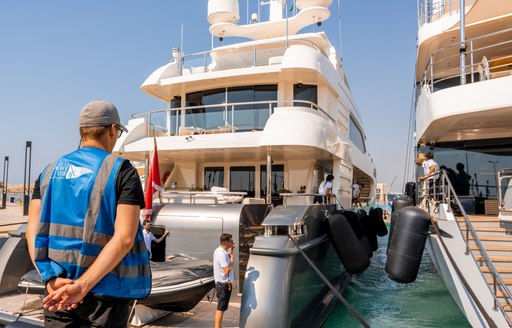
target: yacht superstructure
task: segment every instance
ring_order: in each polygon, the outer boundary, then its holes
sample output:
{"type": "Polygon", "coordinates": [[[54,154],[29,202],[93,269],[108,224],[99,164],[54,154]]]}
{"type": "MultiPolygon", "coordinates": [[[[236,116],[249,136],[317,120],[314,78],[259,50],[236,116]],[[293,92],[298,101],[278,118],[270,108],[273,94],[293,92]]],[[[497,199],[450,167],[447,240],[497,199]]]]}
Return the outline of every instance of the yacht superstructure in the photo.
{"type": "MultiPolygon", "coordinates": [[[[126,125],[129,131],[118,140],[113,153],[144,165],[147,180],[150,154],[157,144],[162,187],[161,197],[153,199],[152,231],[158,238],[166,228],[171,236],[152,246],[152,260],[159,269],[158,277],[168,275],[164,264],[178,254],[201,260],[211,260],[222,233],[231,233],[237,246],[234,251],[235,291],[242,295],[239,316],[239,327],[319,327],[336,302],[336,295],[349,284],[351,275],[365,270],[377,245],[376,234],[370,225],[382,220],[382,211],[359,218],[357,213],[341,210],[351,207],[353,182],[363,185],[361,196],[366,199],[375,196],[376,169],[365,145],[366,137],[338,54],[325,32],[297,33],[311,24],[319,25],[330,16],[331,0],[294,0],[296,15],[291,15],[284,0],[269,0],[269,21],[261,22],[256,16],[251,24],[239,25],[238,0],[208,0],[208,19],[212,36],[220,38],[242,37],[250,40],[221,46],[196,54],[186,55],[178,48],[173,49],[171,60],[155,70],[141,85],[142,92],[165,102],[165,109],[134,114],[126,125]],[[332,191],[338,196],[319,204],[313,204],[319,185],[329,173],[334,176],[332,191]]],[[[198,276],[196,281],[156,287],[147,299],[134,304],[132,324],[142,325],[163,315],[159,310],[189,310],[212,281],[198,276]]],[[[15,293],[20,277],[31,267],[23,229],[11,234],[0,252],[0,296],[7,297],[15,293]]],[[[0,320],[18,321],[17,311],[11,309],[6,313],[0,309],[0,320]]],[[[30,323],[35,326],[42,326],[40,310],[30,323]]]]}
{"type": "MultiPolygon", "coordinates": [[[[212,34],[224,38],[234,35],[253,39],[249,41],[223,46],[199,54],[185,55],[175,49],[171,61],[153,72],[141,86],[142,91],[165,102],[168,109],[137,114],[128,123],[129,133],[116,144],[115,151],[127,159],[143,161],[154,147],[152,135],[156,135],[160,159],[160,171],[166,175],[165,189],[210,190],[212,186],[226,187],[231,191],[247,192],[247,197],[268,199],[271,193],[277,198],[280,191],[316,193],[319,184],[328,172],[336,176],[333,189],[344,207],[351,207],[351,183],[356,179],[367,186],[365,197],[373,196],[374,192],[375,168],[366,148],[362,120],[357,110],[337,52],[324,32],[297,34],[291,34],[305,25],[320,22],[328,17],[330,1],[297,1],[298,15],[287,19],[279,16],[272,21],[240,26],[234,23],[238,18],[236,1],[209,1],[209,20],[212,24],[210,30],[212,34]],[[267,192],[266,173],[268,156],[272,162],[271,192],[267,192]]],[[[285,1],[271,1],[271,10],[282,13],[285,1]]]]}
{"type": "Polygon", "coordinates": [[[420,153],[433,152],[436,163],[444,168],[438,181],[441,186],[427,195],[425,190],[418,190],[420,205],[430,213],[440,233],[430,234],[427,240],[427,249],[454,299],[473,327],[511,327],[512,296],[509,289],[512,283],[512,243],[510,219],[510,169],[512,165],[512,98],[510,94],[512,83],[512,2],[488,0],[419,0],[419,26],[416,77],[415,136],[420,153]]]}
{"type": "Polygon", "coordinates": [[[220,46],[201,53],[186,55],[177,48],[173,49],[171,60],[155,70],[141,85],[141,91],[166,103],[166,109],[134,114],[126,126],[130,131],[117,142],[114,153],[134,161],[147,162],[156,141],[163,188],[163,203],[153,215],[153,225],[165,225],[174,237],[166,241],[165,253],[186,253],[194,257],[210,259],[222,231],[232,233],[239,247],[235,253],[235,269],[237,290],[242,293],[241,326],[258,326],[258,322],[270,320],[277,326],[319,325],[335,298],[323,299],[330,292],[304,263],[298,250],[289,238],[296,240],[303,249],[314,256],[333,284],[341,290],[349,283],[350,276],[335,258],[334,249],[322,227],[326,210],[333,212],[336,206],[350,208],[352,201],[352,184],[356,181],[365,187],[360,195],[366,199],[375,196],[376,169],[365,145],[366,138],[360,114],[356,108],[338,53],[325,32],[296,33],[311,24],[319,25],[330,16],[331,0],[296,0],[296,14],[292,15],[284,0],[269,0],[269,21],[261,21],[255,16],[251,24],[239,25],[238,1],[210,0],[208,4],[208,19],[212,36],[224,41],[231,36],[250,40],[220,46]],[[327,173],[335,176],[332,191],[337,195],[336,205],[314,205],[312,201],[327,173]],[[282,316],[271,318],[277,307],[282,316]],[[279,299],[270,289],[285,297],[279,299]]]}

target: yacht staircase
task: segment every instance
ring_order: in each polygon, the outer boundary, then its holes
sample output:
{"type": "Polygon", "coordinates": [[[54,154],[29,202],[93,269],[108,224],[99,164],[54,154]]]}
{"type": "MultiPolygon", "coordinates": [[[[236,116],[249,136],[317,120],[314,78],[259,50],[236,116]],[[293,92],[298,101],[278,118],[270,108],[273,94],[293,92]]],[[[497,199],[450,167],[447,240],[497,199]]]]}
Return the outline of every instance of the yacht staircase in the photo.
{"type": "MultiPolygon", "coordinates": [[[[493,265],[508,289],[512,291],[512,235],[507,234],[505,229],[500,227],[500,221],[498,217],[494,215],[467,215],[468,218],[485,251],[488,255],[493,265]]],[[[486,279],[490,289],[494,290],[494,279],[491,268],[486,264],[484,257],[475,240],[475,237],[469,234],[469,247],[473,255],[486,279]]],[[[498,283],[496,286],[496,294],[501,305],[512,322],[512,301],[498,283]]],[[[463,216],[456,217],[460,228],[464,235],[466,235],[466,224],[463,216]]]]}

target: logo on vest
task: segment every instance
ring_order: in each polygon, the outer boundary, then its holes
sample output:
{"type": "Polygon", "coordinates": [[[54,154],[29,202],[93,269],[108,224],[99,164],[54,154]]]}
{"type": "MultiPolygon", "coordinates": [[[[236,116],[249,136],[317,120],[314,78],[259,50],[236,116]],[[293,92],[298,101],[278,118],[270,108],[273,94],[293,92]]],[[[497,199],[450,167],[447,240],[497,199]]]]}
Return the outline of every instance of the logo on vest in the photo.
{"type": "Polygon", "coordinates": [[[72,179],[77,178],[83,175],[93,173],[93,171],[87,168],[79,167],[77,167],[71,164],[72,165],[69,165],[65,178],[68,179],[72,179]]]}

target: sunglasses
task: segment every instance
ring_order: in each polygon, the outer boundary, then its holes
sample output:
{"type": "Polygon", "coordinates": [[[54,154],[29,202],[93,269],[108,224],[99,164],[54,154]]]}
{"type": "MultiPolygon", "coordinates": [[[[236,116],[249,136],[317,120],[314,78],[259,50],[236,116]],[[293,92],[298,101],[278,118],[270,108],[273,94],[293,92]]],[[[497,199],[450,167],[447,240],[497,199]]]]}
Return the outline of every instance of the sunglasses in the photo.
{"type": "Polygon", "coordinates": [[[124,132],[118,124],[115,124],[115,127],[118,131],[118,138],[120,138],[123,133],[124,132]]]}
{"type": "MultiPolygon", "coordinates": [[[[119,125],[114,123],[114,125],[118,133],[118,134],[117,138],[120,138],[124,131],[123,131],[119,125]]],[[[105,128],[109,128],[113,125],[108,125],[106,126],[105,127],[105,128]]]]}

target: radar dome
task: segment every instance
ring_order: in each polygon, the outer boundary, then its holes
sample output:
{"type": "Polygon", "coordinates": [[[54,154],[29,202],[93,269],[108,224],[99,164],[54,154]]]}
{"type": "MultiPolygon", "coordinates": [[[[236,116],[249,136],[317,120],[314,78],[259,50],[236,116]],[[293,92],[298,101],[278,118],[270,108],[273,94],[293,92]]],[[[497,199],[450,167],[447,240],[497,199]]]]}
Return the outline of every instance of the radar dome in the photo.
{"type": "Polygon", "coordinates": [[[332,0],[297,0],[297,8],[299,9],[303,9],[315,6],[328,8],[332,3],[332,0]]]}
{"type": "Polygon", "coordinates": [[[239,14],[239,7],[238,0],[208,0],[208,15],[207,19],[210,24],[223,23],[237,23],[240,17],[239,14]]]}

